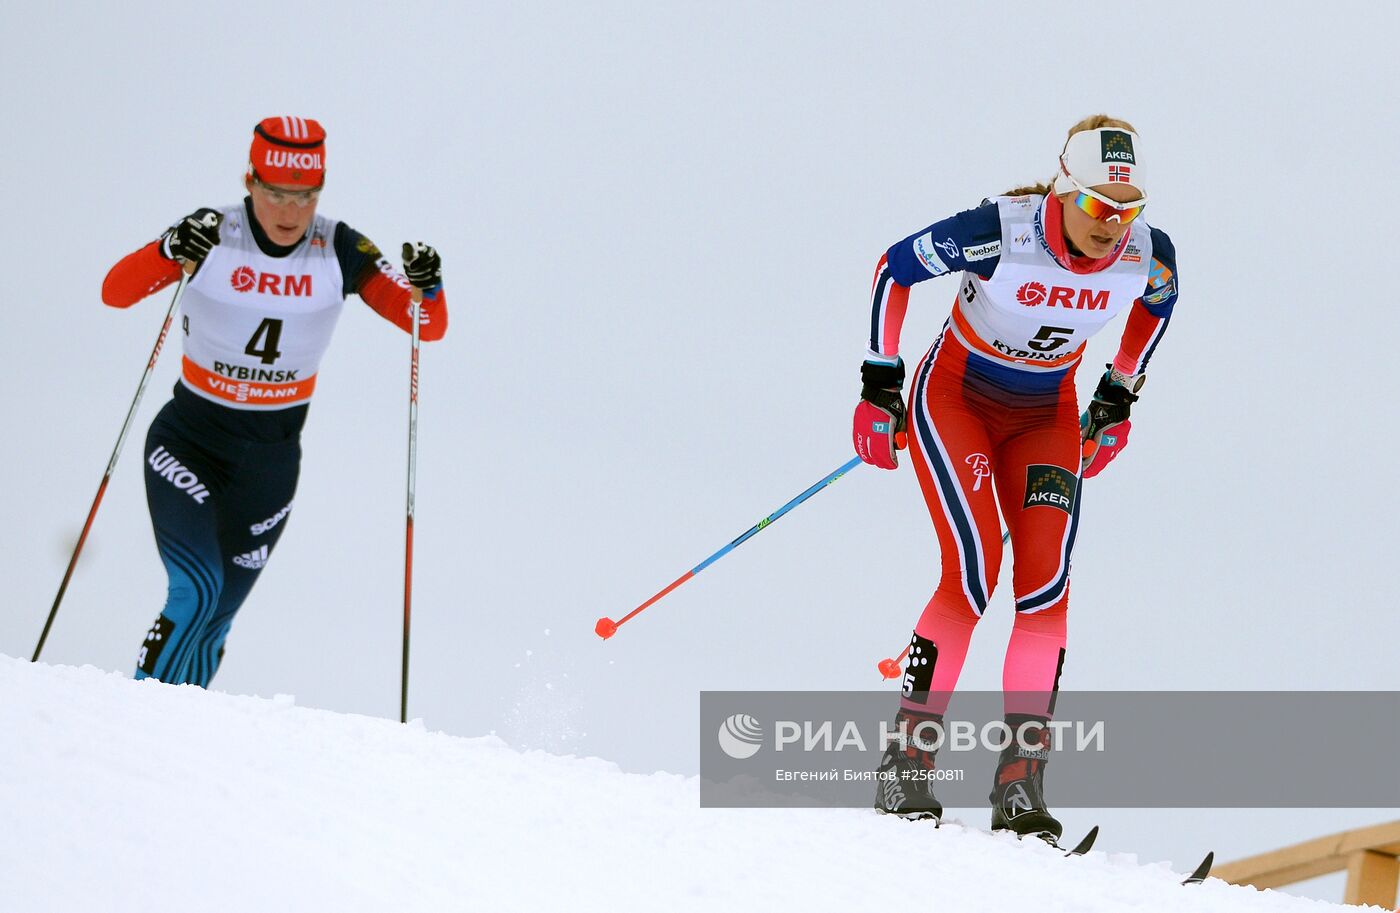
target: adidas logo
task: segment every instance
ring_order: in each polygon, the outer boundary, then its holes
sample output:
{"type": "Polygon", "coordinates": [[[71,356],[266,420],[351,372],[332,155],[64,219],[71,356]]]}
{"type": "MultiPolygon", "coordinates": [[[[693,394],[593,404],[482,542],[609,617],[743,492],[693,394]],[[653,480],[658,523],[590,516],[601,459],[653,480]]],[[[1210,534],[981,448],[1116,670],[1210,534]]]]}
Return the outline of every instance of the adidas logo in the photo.
{"type": "Polygon", "coordinates": [[[264,545],[257,549],[234,557],[233,562],[242,567],[250,569],[261,569],[267,562],[269,555],[268,547],[264,545]]]}

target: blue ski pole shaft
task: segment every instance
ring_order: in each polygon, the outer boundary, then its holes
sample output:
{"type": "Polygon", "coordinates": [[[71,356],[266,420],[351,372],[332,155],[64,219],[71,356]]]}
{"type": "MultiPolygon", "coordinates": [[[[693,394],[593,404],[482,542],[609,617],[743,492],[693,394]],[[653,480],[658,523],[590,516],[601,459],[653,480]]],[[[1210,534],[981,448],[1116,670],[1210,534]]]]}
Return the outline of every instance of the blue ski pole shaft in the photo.
{"type": "Polygon", "coordinates": [[[860,457],[854,457],[795,497],[677,579],[616,622],[606,617],[600,618],[595,626],[595,632],[605,640],[615,634],[619,626],[625,623],[678,587],[701,572],[747,540],[775,522],[787,513],[823,489],[860,464],[860,457]]]}

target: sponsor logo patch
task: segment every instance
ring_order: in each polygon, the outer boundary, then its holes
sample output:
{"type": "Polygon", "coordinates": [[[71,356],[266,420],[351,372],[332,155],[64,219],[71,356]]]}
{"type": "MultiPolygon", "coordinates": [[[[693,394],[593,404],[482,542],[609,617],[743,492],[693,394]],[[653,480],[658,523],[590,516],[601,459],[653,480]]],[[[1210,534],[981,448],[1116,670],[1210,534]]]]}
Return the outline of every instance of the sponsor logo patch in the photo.
{"type": "Polygon", "coordinates": [[[1052,465],[1040,464],[1033,464],[1027,467],[1027,477],[1026,492],[1023,508],[1038,506],[1047,506],[1059,509],[1068,514],[1072,512],[1078,481],[1076,474],[1064,468],[1052,465]]]}
{"type": "Polygon", "coordinates": [[[246,265],[234,269],[230,279],[232,287],[239,292],[255,292],[277,296],[289,296],[306,297],[312,295],[312,274],[284,275],[256,272],[246,265]]]}
{"type": "Polygon", "coordinates": [[[1078,289],[1053,285],[1048,291],[1042,283],[1035,281],[1028,281],[1017,289],[1016,298],[1023,306],[1032,307],[1044,304],[1048,307],[1058,307],[1077,310],[1107,310],[1110,294],[1108,290],[1078,289]]]}
{"type": "Polygon", "coordinates": [[[357,251],[363,254],[376,257],[381,256],[381,250],[367,238],[361,237],[356,244],[357,251]]]}
{"type": "Polygon", "coordinates": [[[1000,255],[1000,241],[994,241],[982,245],[962,248],[962,254],[964,259],[969,262],[977,261],[1000,255]]]}
{"type": "Polygon", "coordinates": [[[252,381],[270,383],[288,383],[298,380],[297,375],[300,369],[270,369],[250,368],[221,362],[216,360],[214,364],[214,373],[238,380],[252,381]]]}
{"type": "Polygon", "coordinates": [[[987,455],[980,453],[974,453],[965,458],[965,463],[970,466],[975,479],[973,491],[979,491],[983,479],[991,476],[990,464],[987,455]]]}
{"type": "Polygon", "coordinates": [[[934,277],[948,273],[950,269],[936,251],[931,232],[918,237],[913,243],[913,251],[920,262],[934,277]]]}
{"type": "Polygon", "coordinates": [[[232,560],[235,565],[249,569],[261,569],[267,562],[269,555],[268,545],[262,545],[257,549],[235,556],[232,560]]]}
{"type": "MultiPolygon", "coordinates": [[[[398,273],[387,259],[381,256],[376,262],[376,266],[379,271],[401,288],[407,290],[411,290],[412,286],[405,277],[398,273]]],[[[411,314],[411,303],[408,310],[411,314]]]]}
{"type": "MultiPolygon", "coordinates": [[[[996,351],[1018,361],[1036,361],[1051,362],[1056,361],[1063,357],[1062,354],[1048,350],[1032,351],[1009,344],[997,338],[992,344],[996,351]]],[[[1031,344],[1045,345],[1046,343],[1031,339],[1031,344]]],[[[1063,332],[1073,332],[1066,328],[1053,328],[1063,332]]]]}
{"type": "Polygon", "coordinates": [[[255,536],[260,536],[276,527],[289,513],[292,508],[292,502],[290,502],[271,517],[261,522],[255,523],[250,526],[250,533],[255,536]]]}
{"type": "Polygon", "coordinates": [[[148,464],[160,477],[168,481],[178,489],[186,493],[199,504],[204,504],[210,492],[196,475],[180,462],[162,446],[158,445],[148,457],[148,464]]]}
{"type": "Polygon", "coordinates": [[[247,402],[260,399],[273,400],[294,400],[302,396],[301,387],[297,384],[273,387],[265,387],[242,381],[235,383],[213,375],[208,375],[202,379],[211,390],[226,398],[231,397],[237,402],[247,402]]]}
{"type": "MultiPolygon", "coordinates": [[[[270,149],[266,152],[264,164],[269,167],[319,171],[323,169],[321,153],[298,152],[281,149],[270,149]]],[[[297,179],[301,176],[296,174],[297,179]]]]}
{"type": "Polygon", "coordinates": [[[1028,307],[1033,307],[1044,302],[1047,296],[1047,289],[1041,282],[1029,281],[1018,287],[1016,294],[1017,301],[1028,307]]]}
{"type": "Polygon", "coordinates": [[[1176,293],[1176,288],[1173,271],[1160,261],[1154,258],[1149,274],[1148,286],[1150,290],[1141,297],[1144,302],[1150,304],[1156,304],[1165,301],[1176,293]]]}
{"type": "Polygon", "coordinates": [[[1101,160],[1106,163],[1111,162],[1124,162],[1136,165],[1132,139],[1127,132],[1115,130],[1105,130],[1100,134],[1101,142],[1101,160]]]}

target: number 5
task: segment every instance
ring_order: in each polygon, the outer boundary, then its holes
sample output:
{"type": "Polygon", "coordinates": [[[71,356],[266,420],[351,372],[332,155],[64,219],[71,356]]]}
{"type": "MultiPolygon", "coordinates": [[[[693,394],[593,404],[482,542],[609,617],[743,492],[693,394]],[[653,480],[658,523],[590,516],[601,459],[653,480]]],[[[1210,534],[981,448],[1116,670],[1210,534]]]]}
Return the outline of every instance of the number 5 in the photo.
{"type": "Polygon", "coordinates": [[[1051,352],[1069,342],[1074,333],[1073,328],[1066,328],[1050,326],[1042,326],[1036,335],[1027,343],[1031,348],[1043,352],[1051,352]],[[1068,334],[1063,336],[1058,336],[1054,334],[1068,334]]]}

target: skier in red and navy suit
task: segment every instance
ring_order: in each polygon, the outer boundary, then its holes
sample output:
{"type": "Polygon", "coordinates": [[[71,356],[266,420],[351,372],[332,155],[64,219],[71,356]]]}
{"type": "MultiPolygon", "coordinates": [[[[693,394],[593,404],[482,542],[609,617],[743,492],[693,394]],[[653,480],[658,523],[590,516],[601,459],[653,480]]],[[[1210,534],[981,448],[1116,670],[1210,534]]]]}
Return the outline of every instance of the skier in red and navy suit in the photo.
{"type": "Polygon", "coordinates": [[[182,296],[183,368],[173,396],[152,422],[145,446],[145,485],[156,542],[170,581],[165,606],[142,642],[135,677],[207,686],[219,667],[229,627],[287,526],[299,472],[300,437],[321,362],[348,294],[353,293],[405,333],[412,330],[411,289],[423,290],[419,330],[424,341],[440,340],[448,327],[439,253],[425,244],[404,244],[404,275],[399,274],[373,243],[344,223],[316,213],[326,168],[325,131],[314,119],[269,117],[255,126],[245,181],[248,194],[239,205],[196,211],[114,266],[103,283],[103,302],[122,309],[177,280],[186,264],[195,268],[182,296]]]}
{"type": "MultiPolygon", "coordinates": [[[[878,263],[874,281],[870,339],[853,429],[856,451],[866,462],[892,470],[904,439],[937,531],[942,562],[940,583],[915,625],[897,720],[905,729],[938,734],[974,630],[992,595],[1002,561],[1002,520],[1006,524],[1014,557],[1015,618],[1003,670],[1006,722],[1020,737],[1002,753],[991,797],[994,828],[1059,838],[1061,826],[1045,806],[1043,777],[1055,697],[1065,657],[1070,565],[1080,513],[1082,480],[1099,472],[1127,444],[1130,411],[1172,312],[1179,288],[1174,248],[1168,236],[1139,217],[1147,204],[1140,139],[1129,123],[1099,115],[1071,127],[1053,184],[1022,188],[936,223],[893,245],[878,263]],[[899,337],[912,284],[947,274],[959,277],[951,317],[915,371],[906,409],[899,337]],[[1082,417],[1076,402],[1075,375],[1087,339],[1124,311],[1128,316],[1119,349],[1082,417]]],[[[943,809],[930,788],[937,736],[886,750],[876,808],[908,817],[938,817],[943,809]]]]}

